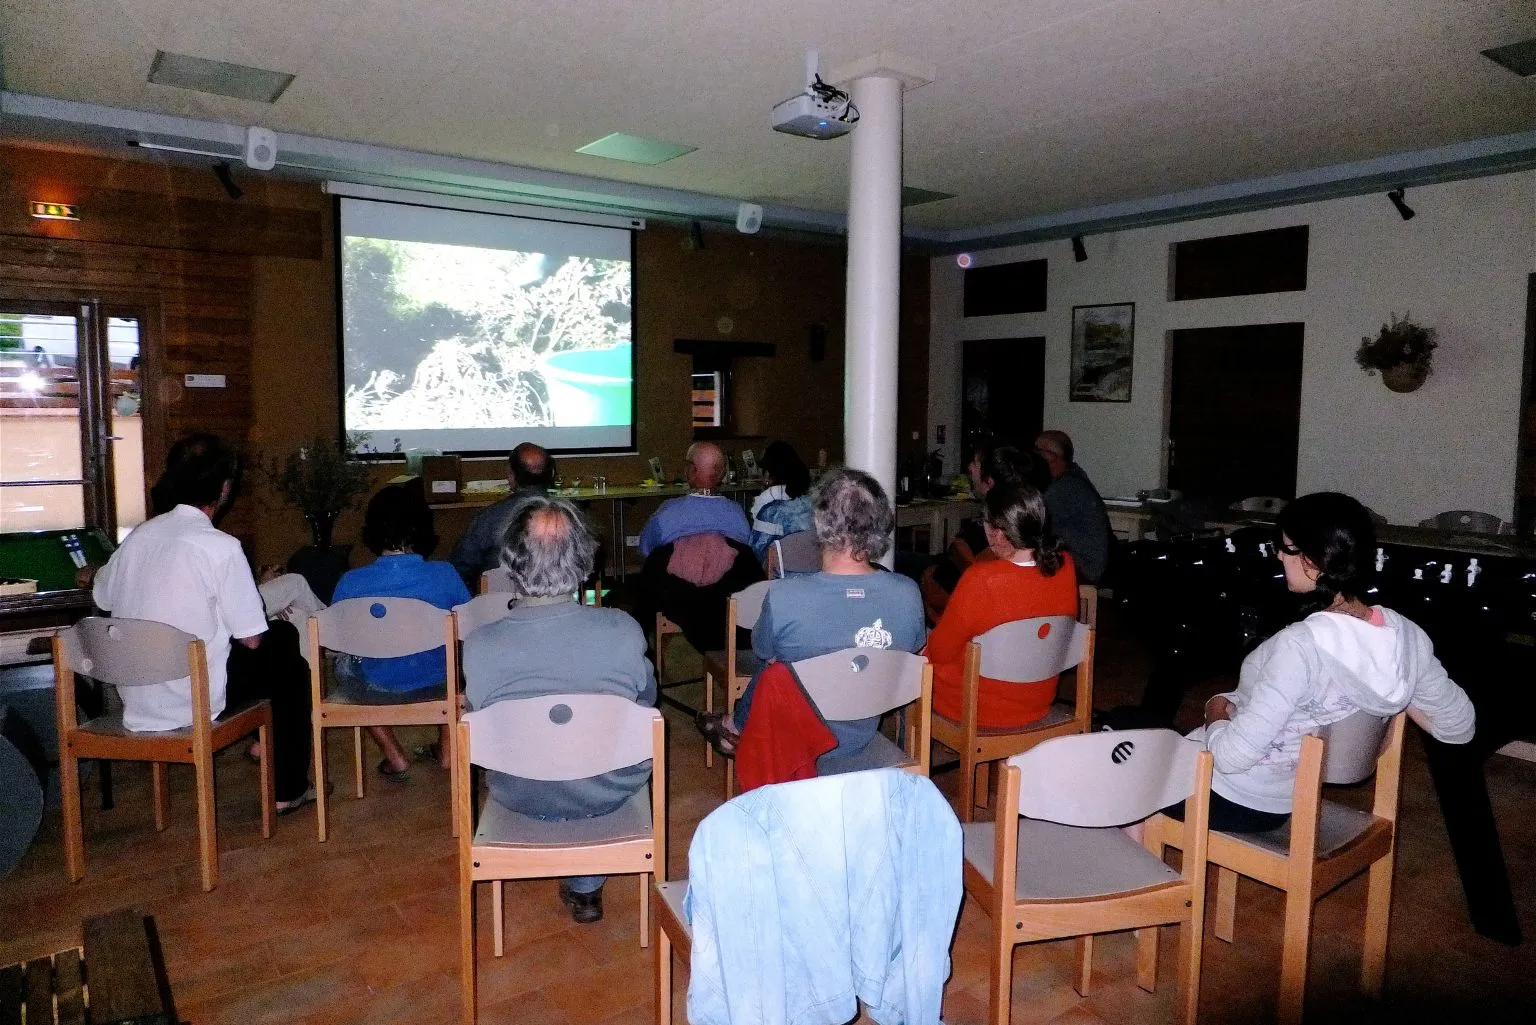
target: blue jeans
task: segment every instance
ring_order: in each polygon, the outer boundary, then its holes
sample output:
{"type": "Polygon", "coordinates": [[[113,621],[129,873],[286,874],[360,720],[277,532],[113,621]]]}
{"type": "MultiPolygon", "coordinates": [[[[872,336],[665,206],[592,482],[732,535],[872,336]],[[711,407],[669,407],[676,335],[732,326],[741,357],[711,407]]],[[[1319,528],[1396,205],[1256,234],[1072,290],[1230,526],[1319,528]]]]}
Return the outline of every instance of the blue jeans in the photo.
{"type": "Polygon", "coordinates": [[[573,893],[588,894],[600,891],[607,878],[603,876],[581,876],[577,877],[567,877],[564,881],[573,893]]]}

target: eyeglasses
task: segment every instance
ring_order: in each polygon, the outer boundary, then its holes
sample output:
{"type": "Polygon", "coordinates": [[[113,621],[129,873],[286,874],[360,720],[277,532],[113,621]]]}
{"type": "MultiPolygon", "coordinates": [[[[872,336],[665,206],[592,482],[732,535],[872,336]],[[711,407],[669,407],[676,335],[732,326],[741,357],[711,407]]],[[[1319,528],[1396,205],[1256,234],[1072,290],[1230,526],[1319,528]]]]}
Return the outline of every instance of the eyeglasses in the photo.
{"type": "Polygon", "coordinates": [[[1294,557],[1302,554],[1301,549],[1293,544],[1288,543],[1282,540],[1277,543],[1277,549],[1279,553],[1294,557]]]}

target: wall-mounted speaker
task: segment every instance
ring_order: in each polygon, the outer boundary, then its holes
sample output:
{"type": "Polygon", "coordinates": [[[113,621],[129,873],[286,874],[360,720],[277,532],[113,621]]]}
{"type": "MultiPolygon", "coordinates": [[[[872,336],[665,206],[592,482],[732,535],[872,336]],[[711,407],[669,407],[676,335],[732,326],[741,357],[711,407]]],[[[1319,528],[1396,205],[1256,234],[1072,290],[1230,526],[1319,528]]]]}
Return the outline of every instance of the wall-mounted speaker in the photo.
{"type": "Polygon", "coordinates": [[[244,161],[249,168],[257,170],[271,170],[275,166],[277,155],[277,147],[275,133],[265,128],[253,126],[247,128],[244,161]]]}
{"type": "Polygon", "coordinates": [[[736,223],[737,230],[742,233],[753,234],[759,231],[762,223],[763,208],[759,205],[746,203],[741,203],[738,207],[736,223]]]}
{"type": "Polygon", "coordinates": [[[827,332],[826,325],[821,323],[809,325],[808,332],[808,351],[809,359],[814,362],[824,361],[826,354],[826,336],[827,332]]]}

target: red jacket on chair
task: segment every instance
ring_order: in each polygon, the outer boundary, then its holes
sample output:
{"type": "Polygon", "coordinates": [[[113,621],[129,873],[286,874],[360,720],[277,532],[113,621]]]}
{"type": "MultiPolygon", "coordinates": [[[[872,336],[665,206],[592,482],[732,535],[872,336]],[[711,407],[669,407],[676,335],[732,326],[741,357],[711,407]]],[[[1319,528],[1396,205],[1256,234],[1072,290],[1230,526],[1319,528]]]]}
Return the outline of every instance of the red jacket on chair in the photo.
{"type": "Polygon", "coordinates": [[[815,778],[817,758],[837,747],[837,740],[788,664],[776,661],[763,670],[756,682],[750,712],[735,751],[736,771],[742,793],[766,785],[815,778]]]}

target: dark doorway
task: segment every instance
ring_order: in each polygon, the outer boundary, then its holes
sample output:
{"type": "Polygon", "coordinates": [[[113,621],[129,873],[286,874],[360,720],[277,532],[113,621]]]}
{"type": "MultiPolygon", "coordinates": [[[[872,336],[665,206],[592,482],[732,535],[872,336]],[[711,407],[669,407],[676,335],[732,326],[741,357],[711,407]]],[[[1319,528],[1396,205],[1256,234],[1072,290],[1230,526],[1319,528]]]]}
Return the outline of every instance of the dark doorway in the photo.
{"type": "Polygon", "coordinates": [[[1295,498],[1304,325],[1300,323],[1277,324],[1172,331],[1172,379],[1169,430],[1169,487],[1218,509],[1249,496],[1295,498]]]}
{"type": "Polygon", "coordinates": [[[983,442],[1014,445],[1028,451],[1043,426],[1044,337],[966,341],[963,348],[961,437],[964,459],[983,442]]]}

